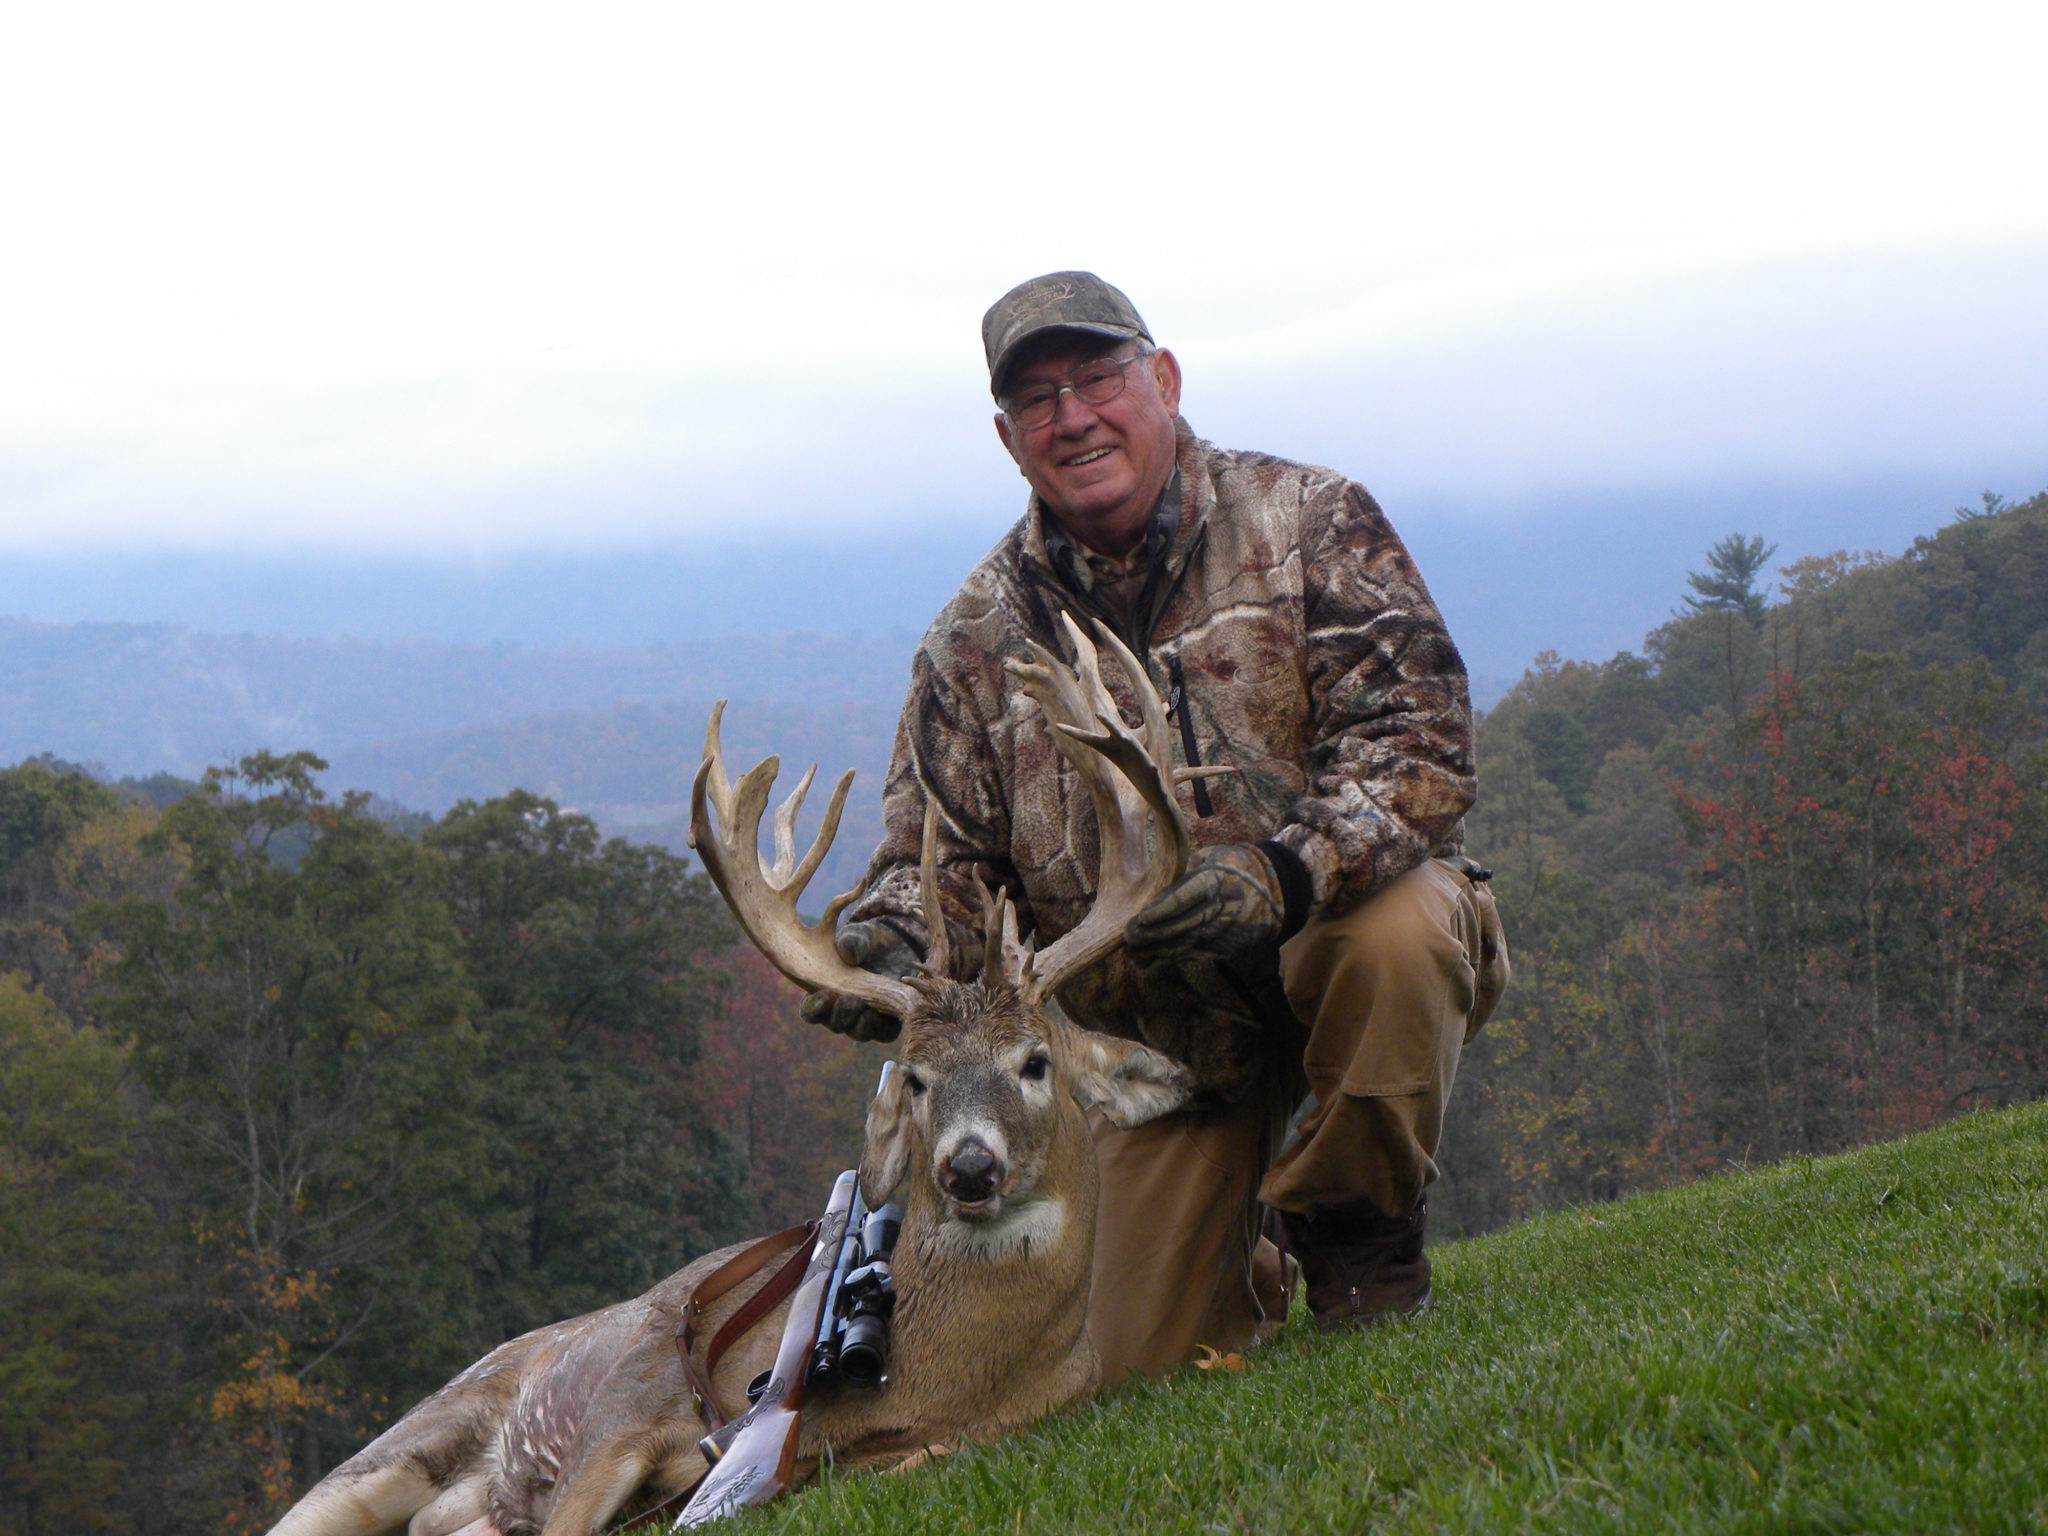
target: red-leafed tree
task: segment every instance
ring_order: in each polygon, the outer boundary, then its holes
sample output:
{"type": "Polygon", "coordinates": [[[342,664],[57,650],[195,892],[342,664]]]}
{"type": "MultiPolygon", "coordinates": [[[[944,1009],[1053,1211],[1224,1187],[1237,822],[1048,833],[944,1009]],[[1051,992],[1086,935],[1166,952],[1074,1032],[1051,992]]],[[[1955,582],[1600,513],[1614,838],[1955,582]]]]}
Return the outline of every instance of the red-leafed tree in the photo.
{"type": "Polygon", "coordinates": [[[719,965],[726,981],[720,1009],[704,1024],[702,1053],[688,1088],[699,1110],[744,1153],[754,1220],[764,1228],[801,1221],[821,1209],[837,1173],[857,1162],[867,1103],[888,1048],[855,1043],[801,1019],[796,1011],[801,994],[749,946],[731,949],[719,965]]]}
{"type": "Polygon", "coordinates": [[[1714,1009],[1705,1076],[1718,1133],[1731,1149],[1769,1153],[1824,1149],[1919,1128],[1969,1102],[2001,1099],[2040,1079],[2043,904],[2039,845],[2019,837],[2025,795],[2002,738],[2014,724],[2010,700],[1983,666],[1914,670],[1895,658],[1869,657],[1801,679],[1779,672],[1743,715],[1708,732],[1698,746],[1691,782],[1678,791],[1699,884],[1690,906],[1705,920],[1714,1009]]]}

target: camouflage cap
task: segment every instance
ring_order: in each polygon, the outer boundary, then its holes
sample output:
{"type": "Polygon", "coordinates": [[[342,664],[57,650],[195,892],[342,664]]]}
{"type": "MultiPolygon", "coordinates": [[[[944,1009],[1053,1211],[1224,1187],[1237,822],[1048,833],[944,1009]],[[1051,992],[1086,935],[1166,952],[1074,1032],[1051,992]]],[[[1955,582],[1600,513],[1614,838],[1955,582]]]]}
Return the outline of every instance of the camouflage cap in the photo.
{"type": "Polygon", "coordinates": [[[1123,293],[1094,274],[1083,271],[1062,271],[1035,277],[1010,290],[987,311],[981,324],[992,394],[1000,395],[1005,372],[1023,343],[1047,330],[1070,330],[1114,340],[1153,340],[1141,317],[1123,293]]]}

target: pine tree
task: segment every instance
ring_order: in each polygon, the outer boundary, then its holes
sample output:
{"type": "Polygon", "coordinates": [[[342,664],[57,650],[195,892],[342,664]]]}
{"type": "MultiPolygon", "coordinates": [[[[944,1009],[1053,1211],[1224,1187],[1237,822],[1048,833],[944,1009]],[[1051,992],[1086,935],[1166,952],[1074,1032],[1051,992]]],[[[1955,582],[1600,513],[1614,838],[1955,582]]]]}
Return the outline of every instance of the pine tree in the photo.
{"type": "Polygon", "coordinates": [[[1687,580],[1696,595],[1685,599],[1689,614],[1718,610],[1740,612],[1754,624],[1761,624],[1764,614],[1764,597],[1755,589],[1754,578],[1778,548],[1775,544],[1766,546],[1761,536],[1746,537],[1730,533],[1707,551],[1708,573],[1691,573],[1687,580]]]}

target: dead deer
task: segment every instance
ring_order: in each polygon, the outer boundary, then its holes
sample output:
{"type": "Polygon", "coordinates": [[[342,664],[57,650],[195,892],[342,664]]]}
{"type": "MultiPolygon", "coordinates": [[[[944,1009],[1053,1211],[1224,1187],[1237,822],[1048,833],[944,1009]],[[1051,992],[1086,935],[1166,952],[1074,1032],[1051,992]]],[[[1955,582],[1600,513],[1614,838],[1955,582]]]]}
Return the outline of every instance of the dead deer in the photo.
{"type": "MultiPolygon", "coordinates": [[[[1045,1009],[1054,987],[1119,943],[1124,922],[1181,873],[1190,844],[1171,790],[1176,778],[1164,709],[1140,665],[1104,630],[1138,696],[1140,725],[1127,725],[1101,679],[1095,648],[1069,618],[1077,660],[1072,670],[1041,649],[1011,670],[1044,714],[1062,753],[1089,788],[1103,835],[1096,903],[1080,926],[1038,954],[1017,938],[1014,914],[1000,898],[987,902],[981,976],[955,981],[936,885],[934,820],[924,830],[923,902],[933,947],[921,974],[901,981],[841,961],[833,944],[839,914],[857,893],[834,898],[816,925],[799,918],[795,904],[830,846],[853,774],[841,776],[812,847],[796,862],[794,826],[810,773],[776,813],[774,865],[758,854],[759,825],[779,766],[772,757],[732,784],[724,771],[716,709],[693,791],[692,842],[751,941],[794,982],[853,995],[903,1020],[898,1069],[870,1108],[858,1176],[866,1200],[904,1205],[894,1264],[897,1296],[889,1374],[880,1388],[821,1393],[805,1412],[798,1452],[799,1480],[829,1455],[838,1466],[897,1465],[932,1447],[992,1438],[1097,1390],[1099,1364],[1085,1328],[1098,1182],[1085,1105],[1128,1127],[1180,1106],[1190,1089],[1187,1070],[1144,1046],[1083,1031],[1045,1009]]],[[[742,1248],[707,1254],[635,1299],[513,1339],[470,1367],[316,1486],[274,1527],[272,1536],[369,1536],[406,1526],[410,1536],[589,1536],[622,1509],[644,1509],[694,1485],[708,1467],[696,1446],[705,1429],[689,1380],[704,1381],[705,1343],[768,1282],[765,1270],[698,1310],[688,1375],[677,1354],[677,1324],[705,1282],[742,1248]]],[[[710,1364],[710,1395],[731,1413],[774,1352],[786,1300],[710,1364]]]]}

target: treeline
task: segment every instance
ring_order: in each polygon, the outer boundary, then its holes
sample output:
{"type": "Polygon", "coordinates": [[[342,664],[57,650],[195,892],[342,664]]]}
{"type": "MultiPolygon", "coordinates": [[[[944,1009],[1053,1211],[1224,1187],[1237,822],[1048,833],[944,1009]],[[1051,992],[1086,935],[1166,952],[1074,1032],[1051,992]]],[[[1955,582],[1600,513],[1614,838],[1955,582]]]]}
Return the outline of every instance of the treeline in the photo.
{"type": "Polygon", "coordinates": [[[1635,654],[1584,664],[1546,655],[1480,724],[1482,800],[1471,821],[1471,846],[1495,868],[1517,973],[1500,1013],[1470,1047],[1449,1157],[1458,1222],[1477,1230],[1539,1207],[1680,1181],[1710,1169],[1903,1134],[1963,1110],[2041,1096],[2048,1085],[2048,494],[2011,506],[1993,496],[1898,559],[1842,553],[1790,565],[1775,605],[1755,585],[1771,551],[1735,535],[1716,545],[1684,608],[1635,654]]]}
{"type": "Polygon", "coordinates": [[[165,783],[111,787],[47,761],[0,772],[0,1533],[252,1531],[399,1411],[496,1343],[539,1324],[624,1298],[708,1247],[795,1219],[853,1156],[871,1065],[857,1048],[795,1021],[791,991],[740,945],[710,884],[668,851],[599,838],[590,821],[524,792],[394,826],[358,795],[327,799],[312,756],[256,754],[175,796],[165,783]]]}

